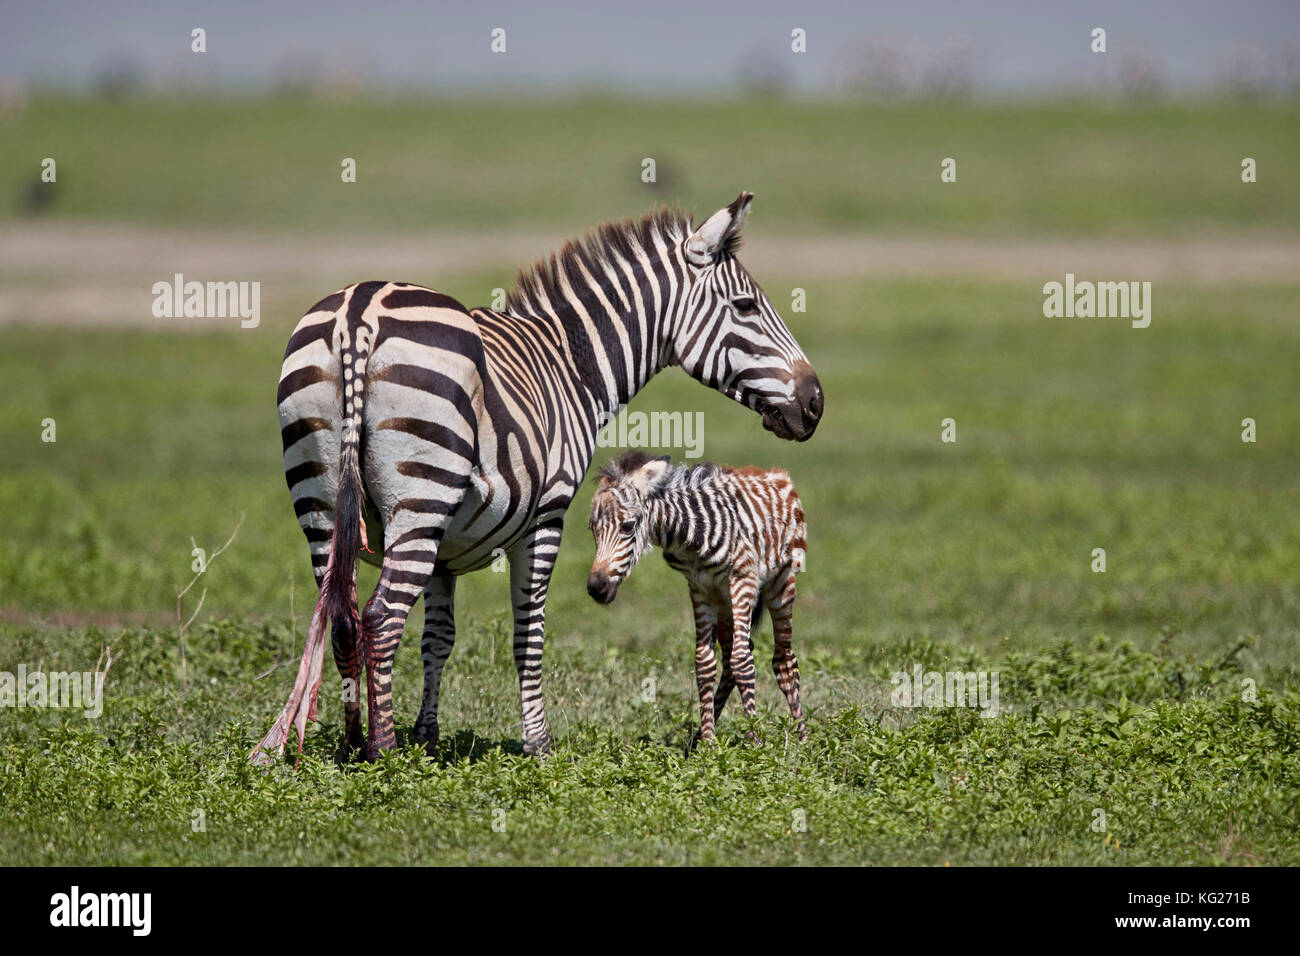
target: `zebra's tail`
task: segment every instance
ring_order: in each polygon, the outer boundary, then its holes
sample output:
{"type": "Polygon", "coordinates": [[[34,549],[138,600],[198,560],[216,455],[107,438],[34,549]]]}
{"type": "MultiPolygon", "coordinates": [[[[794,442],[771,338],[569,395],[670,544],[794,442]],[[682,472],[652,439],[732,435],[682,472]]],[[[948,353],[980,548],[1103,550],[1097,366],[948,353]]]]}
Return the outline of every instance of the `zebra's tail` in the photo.
{"type": "Polygon", "coordinates": [[[335,505],[330,555],[322,578],[320,592],[308,632],[297,678],[289,698],[272,728],[248,756],[254,764],[269,764],[283,754],[291,726],[297,729],[298,745],[295,768],[301,755],[307,720],[316,721],[318,695],[321,682],[327,623],[332,621],[358,635],[362,631],[356,591],[356,569],[361,547],[367,546],[362,508],[362,482],[360,464],[360,441],[364,400],[364,372],[368,349],[366,340],[359,334],[351,347],[344,346],[342,358],[344,368],[354,370],[354,374],[346,375],[338,499],[335,505]]]}

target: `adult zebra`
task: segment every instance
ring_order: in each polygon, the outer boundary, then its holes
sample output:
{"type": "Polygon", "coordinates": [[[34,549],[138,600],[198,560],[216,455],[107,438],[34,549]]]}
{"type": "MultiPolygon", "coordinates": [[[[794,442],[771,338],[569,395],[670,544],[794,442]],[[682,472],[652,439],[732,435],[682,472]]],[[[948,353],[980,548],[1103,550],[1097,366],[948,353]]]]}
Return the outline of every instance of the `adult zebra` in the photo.
{"type": "Polygon", "coordinates": [[[364,746],[367,759],[394,744],[390,671],[407,616],[422,591],[425,597],[424,698],[413,736],[431,745],[436,740],[440,675],[454,643],[454,577],[489,565],[498,549],[508,556],[525,752],[542,753],[549,745],[541,688],[544,607],[566,510],[590,462],[599,428],[660,370],[672,364],[762,415],[764,427],[784,439],[807,440],[823,414],[823,395],[814,371],[771,303],[734,256],[753,194],[745,192],[695,230],[688,218],[665,210],[631,222],[605,225],[521,274],[503,312],[467,308],[444,294],[406,283],[362,282],[323,299],[302,318],[288,343],[278,391],[286,477],[321,590],[293,691],[277,722],[250,755],[260,763],[283,751],[292,725],[301,751],[306,719],[315,719],[327,620],[333,624],[333,653],[345,687],[345,751],[364,746]],[[355,568],[359,556],[381,566],[380,580],[362,615],[357,609],[355,568]],[[369,738],[363,740],[358,700],[362,654],[366,668],[369,738]],[[382,556],[360,553],[382,534],[382,556]]]}

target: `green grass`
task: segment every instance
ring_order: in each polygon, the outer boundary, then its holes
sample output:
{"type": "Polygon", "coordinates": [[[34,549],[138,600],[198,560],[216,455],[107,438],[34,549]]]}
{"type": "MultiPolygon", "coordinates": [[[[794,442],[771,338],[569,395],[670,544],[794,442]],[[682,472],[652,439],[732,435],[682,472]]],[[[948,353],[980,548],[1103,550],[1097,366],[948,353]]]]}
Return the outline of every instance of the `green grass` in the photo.
{"type": "MultiPolygon", "coordinates": [[[[551,594],[545,687],[557,753],[544,763],[517,754],[517,694],[509,650],[504,576],[485,572],[463,579],[457,599],[462,635],[447,671],[440,759],[399,751],[372,768],[335,764],[340,716],[331,669],[301,771],[252,772],[242,758],[285,700],[293,666],[258,675],[297,656],[310,603],[306,555],[281,478],[273,392],[290,316],[322,290],[308,290],[255,330],[206,334],[0,329],[0,443],[7,457],[0,478],[0,669],[89,670],[106,642],[116,647],[102,719],[37,710],[6,711],[0,724],[0,862],[388,862],[1299,863],[1294,795],[1300,783],[1295,569],[1300,548],[1300,416],[1294,389],[1296,286],[1156,288],[1152,328],[1136,331],[1120,320],[1044,320],[1039,288],[1005,283],[835,282],[808,285],[810,313],[787,316],[824,382],[828,413],[813,442],[780,444],[746,411],[670,370],[632,406],[705,411],[705,456],[723,462],[787,466],[809,513],[810,552],[795,621],[813,737],[802,747],[789,742],[771,672],[760,666],[760,746],[746,745],[740,718],[725,715],[717,750],[681,756],[694,717],[689,610],[680,578],[648,559],[608,609],[586,597],[588,487],[575,503],[551,594]],[[950,710],[911,712],[889,706],[889,675],[917,663],[932,669],[998,669],[1004,715],[992,720],[950,710]],[[191,536],[210,553],[243,515],[236,543],[206,573],[206,604],[189,637],[188,689],[181,681],[173,620],[176,592],[190,579],[191,536]],[[957,419],[957,444],[939,442],[942,418],[957,419]],[[1258,421],[1259,442],[1241,443],[1242,418],[1258,421]],[[43,418],[57,419],[58,443],[39,441],[43,418]],[[1089,571],[1094,547],[1107,549],[1107,573],[1089,571]],[[640,703],[641,682],[656,677],[656,703],[640,703]],[[1106,833],[1090,830],[1095,808],[1108,814],[1106,833]],[[808,832],[791,832],[794,810],[804,810],[808,832]],[[1245,678],[1260,689],[1254,705],[1242,699],[1245,678]],[[191,831],[194,810],[205,811],[207,832],[191,831]]],[[[395,692],[399,726],[411,724],[421,692],[415,625],[398,656],[395,692]]],[[[477,302],[481,277],[450,278],[443,289],[477,302]]],[[[760,275],[772,294],[793,284],[760,275]]]]}
{"type": "Polygon", "coordinates": [[[787,230],[888,230],[892,232],[1181,234],[1259,228],[1293,232],[1300,221],[1300,182],[1288,173],[1300,145],[1300,109],[1297,105],[1177,104],[1119,107],[1087,102],[1029,105],[815,103],[770,101],[720,103],[590,99],[556,103],[315,102],[306,100],[104,100],[37,97],[23,115],[0,126],[0,219],[17,215],[24,188],[35,180],[46,156],[59,164],[51,217],[191,225],[358,231],[542,228],[581,231],[596,221],[641,213],[649,200],[672,200],[699,211],[715,209],[743,187],[759,194],[765,220],[787,230]],[[945,156],[958,160],[958,183],[941,185],[938,166],[945,156]],[[1240,163],[1246,155],[1258,160],[1258,183],[1242,185],[1240,163]],[[344,156],[358,161],[358,181],[344,186],[339,175],[344,156]],[[657,184],[641,182],[641,161],[650,156],[658,165],[657,184]]]}
{"type": "MultiPolygon", "coordinates": [[[[170,635],[134,630],[118,636],[107,711],[96,722],[54,711],[21,710],[0,728],[0,863],[249,864],[679,863],[712,864],[1148,864],[1297,863],[1294,796],[1299,779],[1300,694],[1265,691],[1253,705],[1240,701],[1239,666],[1142,653],[1101,640],[990,660],[970,650],[915,642],[906,651],[927,666],[1000,667],[1003,700],[1016,700],[1017,711],[987,720],[968,710],[898,711],[887,704],[888,670],[856,653],[848,660],[807,652],[802,665],[814,727],[808,743],[796,745],[765,687],[757,745],[746,742],[740,720],[725,717],[717,747],[682,753],[694,718],[693,687],[685,644],[626,654],[593,642],[552,651],[547,684],[557,747],[546,761],[524,757],[514,742],[514,675],[501,644],[492,660],[488,626],[470,629],[446,678],[447,737],[434,760],[413,746],[391,752],[375,765],[339,765],[331,751],[340,739],[339,707],[328,694],[297,773],[286,765],[265,774],[248,765],[243,753],[271,717],[270,694],[285,678],[249,680],[289,650],[287,627],[219,622],[202,628],[191,659],[191,690],[176,687],[170,635]],[[654,703],[641,702],[641,683],[649,673],[659,681],[654,703]]],[[[41,634],[19,636],[15,646],[53,668],[74,666],[97,653],[107,635],[79,630],[62,636],[57,654],[41,634]]],[[[396,677],[409,703],[419,664],[408,653],[396,677]]]]}

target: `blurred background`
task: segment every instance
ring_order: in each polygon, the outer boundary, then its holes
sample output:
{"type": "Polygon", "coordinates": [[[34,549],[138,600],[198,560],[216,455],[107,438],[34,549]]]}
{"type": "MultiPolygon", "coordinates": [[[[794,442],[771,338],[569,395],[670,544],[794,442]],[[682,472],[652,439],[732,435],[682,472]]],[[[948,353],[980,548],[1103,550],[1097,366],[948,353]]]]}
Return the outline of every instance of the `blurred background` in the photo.
{"type": "MultiPolygon", "coordinates": [[[[235,542],[208,571],[202,617],[305,623],[310,567],[283,483],[274,393],[286,336],[306,307],[337,288],[369,277],[421,282],[480,305],[568,235],[666,203],[705,216],[747,188],[757,194],[742,257],[799,338],[827,388],[828,414],[814,442],[778,444],[751,414],[669,370],[632,407],[704,412],[706,458],[789,468],[807,504],[812,540],[800,640],[814,660],[879,653],[922,636],[992,650],[1106,632],[1152,647],[1175,636],[1202,651],[1254,635],[1262,663],[1293,660],[1297,617],[1297,266],[1300,262],[1300,8],[1291,2],[1009,2],[990,7],[942,0],[893,4],[724,2],[594,6],[584,3],[63,3],[7,6],[0,50],[0,475],[0,635],[35,629],[171,628],[196,546],[212,552],[246,516],[235,542]],[[1153,321],[1044,319],[1041,286],[1070,272],[1082,279],[1152,281],[1153,321]],[[261,322],[154,318],[152,285],[178,272],[188,279],[261,282],[261,322]],[[1107,574],[1090,572],[1093,548],[1108,548],[1107,574]],[[938,441],[946,417],[957,421],[957,443],[938,441]],[[1244,418],[1258,422],[1258,442],[1241,442],[1244,418]],[[955,159],[956,182],[940,181],[943,159],[955,159]],[[1242,182],[1243,159],[1256,160],[1256,182],[1242,182]],[[42,441],[44,420],[57,422],[57,442],[42,441]]],[[[609,610],[592,607],[582,587],[591,556],[584,493],[575,504],[551,601],[552,655],[597,642],[614,653],[687,654],[685,588],[652,560],[609,610]]],[[[497,634],[505,625],[505,578],[485,572],[462,584],[461,621],[497,634]]],[[[418,654],[396,686],[415,706],[418,654]]]]}

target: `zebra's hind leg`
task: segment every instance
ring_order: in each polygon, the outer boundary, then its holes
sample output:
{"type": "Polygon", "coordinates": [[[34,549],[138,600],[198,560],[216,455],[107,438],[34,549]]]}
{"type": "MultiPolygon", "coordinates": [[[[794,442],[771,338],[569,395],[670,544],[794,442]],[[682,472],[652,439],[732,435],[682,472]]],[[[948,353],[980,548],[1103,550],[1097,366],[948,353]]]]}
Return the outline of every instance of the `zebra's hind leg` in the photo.
{"type": "Polygon", "coordinates": [[[546,599],[560,541],[563,520],[561,516],[535,528],[529,537],[509,555],[510,565],[512,605],[514,613],[514,657],[520,683],[522,722],[522,748],[527,755],[542,755],[549,751],[550,741],[546,720],[541,682],[546,599]]]}
{"type": "Polygon", "coordinates": [[[786,698],[800,741],[807,740],[806,723],[801,705],[798,660],[792,648],[792,616],[796,590],[794,571],[787,571],[783,576],[773,583],[766,596],[773,624],[775,643],[772,667],[780,687],[786,698]]]}
{"type": "MultiPolygon", "coordinates": [[[[331,641],[334,660],[342,681],[342,693],[345,720],[344,757],[360,750],[364,743],[360,714],[360,661],[357,632],[353,619],[348,616],[338,616],[332,620],[331,641]]],[[[314,575],[318,589],[323,583],[330,556],[333,534],[333,514],[320,507],[302,515],[303,529],[309,543],[314,575]]]]}
{"type": "Polygon", "coordinates": [[[345,736],[342,753],[345,758],[360,751],[364,744],[364,736],[361,725],[360,706],[360,686],[361,668],[359,650],[359,637],[352,616],[341,616],[334,619],[332,629],[332,646],[335,663],[343,682],[342,693],[345,721],[345,736]]]}
{"type": "Polygon", "coordinates": [[[424,591],[425,626],[422,638],[422,656],[424,672],[424,690],[422,707],[414,726],[413,735],[414,742],[423,743],[430,754],[434,752],[439,737],[438,714],[440,687],[443,669],[453,647],[455,638],[454,605],[455,576],[445,571],[436,571],[424,591]]]}
{"type": "Polygon", "coordinates": [[[381,751],[395,746],[391,679],[393,662],[411,609],[433,575],[442,536],[459,501],[458,494],[454,500],[445,501],[408,499],[400,503],[386,526],[384,555],[379,582],[362,615],[362,637],[368,680],[368,706],[369,732],[365,748],[366,759],[374,760],[381,751]]]}

